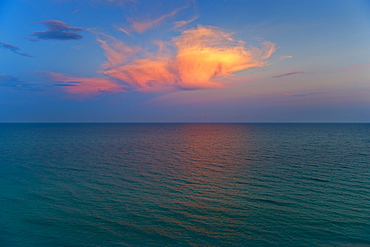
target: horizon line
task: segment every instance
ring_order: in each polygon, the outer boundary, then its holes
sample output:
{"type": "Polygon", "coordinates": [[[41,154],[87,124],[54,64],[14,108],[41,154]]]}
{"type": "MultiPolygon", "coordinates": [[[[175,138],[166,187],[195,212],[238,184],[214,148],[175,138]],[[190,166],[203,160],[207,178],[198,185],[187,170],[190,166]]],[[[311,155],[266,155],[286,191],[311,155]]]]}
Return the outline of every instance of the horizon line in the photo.
{"type": "Polygon", "coordinates": [[[370,122],[365,122],[357,121],[359,122],[337,121],[333,121],[329,122],[323,121],[311,121],[313,122],[298,121],[248,121],[219,121],[210,122],[204,121],[198,121],[200,122],[192,121],[133,121],[119,122],[111,121],[113,122],[95,121],[73,121],[69,122],[53,121],[12,121],[7,122],[0,122],[0,124],[370,124],[370,122]]]}

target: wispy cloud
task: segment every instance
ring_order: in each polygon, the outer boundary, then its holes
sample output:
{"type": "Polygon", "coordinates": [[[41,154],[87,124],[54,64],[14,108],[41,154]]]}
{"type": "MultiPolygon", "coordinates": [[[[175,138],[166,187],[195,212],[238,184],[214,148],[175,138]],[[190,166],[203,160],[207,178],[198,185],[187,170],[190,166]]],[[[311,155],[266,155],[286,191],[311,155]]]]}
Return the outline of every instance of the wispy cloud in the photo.
{"type": "Polygon", "coordinates": [[[70,26],[65,23],[61,21],[55,20],[44,20],[38,23],[45,25],[48,29],[45,31],[36,31],[32,33],[32,37],[33,36],[37,37],[37,39],[42,39],[46,40],[50,39],[63,40],[78,40],[83,38],[83,36],[75,32],[82,31],[83,29],[84,28],[70,26]]]}
{"type": "Polygon", "coordinates": [[[307,75],[311,75],[327,73],[335,73],[348,71],[360,69],[370,67],[370,64],[357,64],[359,65],[355,65],[342,68],[334,68],[323,70],[319,72],[311,72],[299,71],[295,71],[287,73],[274,76],[271,78],[278,78],[283,77],[296,75],[300,74],[307,75]]]}
{"type": "Polygon", "coordinates": [[[274,76],[273,77],[273,78],[277,78],[289,76],[300,74],[307,74],[306,72],[296,71],[295,72],[291,72],[287,73],[274,76]]]}
{"type": "Polygon", "coordinates": [[[122,86],[117,84],[112,81],[107,79],[97,78],[89,78],[75,77],[59,73],[55,73],[49,72],[49,76],[50,75],[54,81],[61,82],[53,85],[63,87],[66,92],[74,94],[94,94],[104,92],[123,92],[122,86]]]}
{"type": "Polygon", "coordinates": [[[103,49],[108,60],[104,63],[102,67],[105,68],[113,68],[118,65],[122,64],[126,62],[128,58],[133,57],[136,53],[140,51],[142,49],[139,47],[134,47],[126,45],[118,40],[111,36],[107,36],[111,41],[109,44],[107,40],[97,39],[100,44],[101,48],[103,49]]]}
{"type": "Polygon", "coordinates": [[[361,94],[370,94],[370,91],[366,91],[364,90],[357,93],[361,94]]]}
{"type": "Polygon", "coordinates": [[[186,25],[194,21],[200,17],[198,16],[196,16],[188,20],[186,20],[178,21],[174,22],[174,28],[177,29],[186,25]]]}
{"type": "Polygon", "coordinates": [[[122,32],[131,37],[133,37],[133,36],[130,31],[126,29],[121,27],[115,26],[118,30],[122,32]]]}
{"type": "Polygon", "coordinates": [[[6,49],[12,51],[12,52],[22,56],[29,57],[33,57],[33,56],[27,53],[21,52],[20,53],[20,48],[14,45],[8,43],[0,42],[0,48],[6,49]]]}
{"type": "Polygon", "coordinates": [[[331,92],[314,92],[299,94],[290,93],[284,92],[286,93],[282,93],[279,95],[286,97],[308,97],[313,96],[327,94],[331,92]]]}
{"type": "Polygon", "coordinates": [[[354,65],[349,67],[348,69],[354,69],[365,68],[370,67],[370,64],[361,64],[357,65],[354,65]]]}
{"type": "Polygon", "coordinates": [[[184,20],[178,21],[168,21],[172,24],[171,29],[173,30],[178,29],[194,21],[199,18],[198,10],[194,0],[187,0],[183,6],[177,8],[166,14],[161,15],[155,18],[147,18],[143,20],[143,18],[138,19],[137,17],[130,17],[126,19],[132,24],[124,27],[120,26],[116,26],[116,28],[131,37],[133,37],[133,33],[137,33],[142,34],[151,29],[153,29],[159,26],[165,22],[171,19],[175,16],[180,12],[187,9],[191,6],[193,6],[195,12],[192,17],[184,20]]]}
{"type": "Polygon", "coordinates": [[[128,20],[132,22],[132,29],[139,33],[144,33],[144,32],[157,26],[165,20],[176,15],[179,11],[183,10],[189,7],[189,5],[187,5],[177,8],[169,13],[163,15],[154,19],[146,21],[136,21],[132,19],[130,19],[128,20]]]}
{"type": "Polygon", "coordinates": [[[27,82],[20,79],[12,75],[7,74],[3,73],[5,74],[0,74],[0,88],[12,88],[17,89],[36,90],[40,90],[41,88],[36,84],[27,82]]]}

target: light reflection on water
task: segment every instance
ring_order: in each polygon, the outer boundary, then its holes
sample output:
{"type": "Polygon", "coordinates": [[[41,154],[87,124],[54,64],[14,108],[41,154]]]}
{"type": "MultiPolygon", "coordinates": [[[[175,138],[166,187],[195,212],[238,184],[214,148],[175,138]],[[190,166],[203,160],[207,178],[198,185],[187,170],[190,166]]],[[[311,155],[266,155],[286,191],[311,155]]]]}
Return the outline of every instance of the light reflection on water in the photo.
{"type": "Polygon", "coordinates": [[[269,124],[75,124],[12,124],[0,125],[1,149],[0,192],[1,218],[4,223],[0,228],[0,246],[175,246],[305,246],[359,244],[370,244],[370,211],[368,204],[370,197],[370,175],[370,125],[269,124]]]}

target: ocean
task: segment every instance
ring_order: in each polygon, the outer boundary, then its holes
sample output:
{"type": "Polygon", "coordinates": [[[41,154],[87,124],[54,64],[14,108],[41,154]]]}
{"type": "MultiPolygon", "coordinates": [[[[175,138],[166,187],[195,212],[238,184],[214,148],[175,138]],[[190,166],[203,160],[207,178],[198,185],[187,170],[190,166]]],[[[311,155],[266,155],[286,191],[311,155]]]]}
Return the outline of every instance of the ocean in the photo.
{"type": "Polygon", "coordinates": [[[190,124],[186,123],[120,124],[70,124],[0,124],[0,246],[32,247],[67,246],[306,246],[370,246],[370,124],[190,124]]]}

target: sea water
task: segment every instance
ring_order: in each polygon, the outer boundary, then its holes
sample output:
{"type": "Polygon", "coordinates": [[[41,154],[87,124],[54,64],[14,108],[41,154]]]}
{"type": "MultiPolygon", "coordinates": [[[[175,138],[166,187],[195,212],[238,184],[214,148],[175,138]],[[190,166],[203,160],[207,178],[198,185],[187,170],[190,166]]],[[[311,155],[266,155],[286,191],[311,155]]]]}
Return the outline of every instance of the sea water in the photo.
{"type": "Polygon", "coordinates": [[[370,246],[370,124],[0,124],[0,246],[214,246],[370,246]]]}

